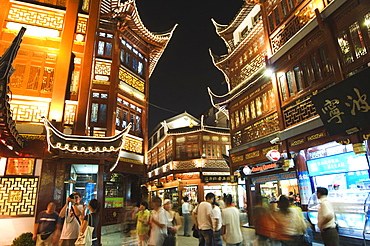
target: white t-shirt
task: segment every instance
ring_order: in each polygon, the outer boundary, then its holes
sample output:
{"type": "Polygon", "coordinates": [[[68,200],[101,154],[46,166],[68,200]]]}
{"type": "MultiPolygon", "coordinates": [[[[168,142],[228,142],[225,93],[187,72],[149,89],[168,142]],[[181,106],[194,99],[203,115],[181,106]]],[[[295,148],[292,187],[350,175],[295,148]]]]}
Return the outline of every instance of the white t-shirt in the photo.
{"type": "Polygon", "coordinates": [[[220,230],[222,226],[221,210],[218,206],[214,206],[211,212],[211,218],[212,222],[213,230],[216,231],[220,230]]]}
{"type": "Polygon", "coordinates": [[[243,241],[243,239],[240,227],[240,223],[239,210],[234,207],[227,207],[222,210],[222,225],[226,226],[225,238],[225,242],[229,244],[235,244],[239,243],[243,241]]]}
{"type": "Polygon", "coordinates": [[[185,214],[190,214],[190,213],[192,210],[192,205],[190,203],[186,202],[184,202],[182,206],[182,213],[185,214]]]}
{"type": "Polygon", "coordinates": [[[325,229],[328,228],[335,228],[336,225],[335,222],[334,210],[330,201],[325,197],[324,197],[320,199],[320,206],[318,210],[318,224],[319,228],[325,229]],[[332,219],[328,222],[325,224],[323,224],[323,220],[327,217],[332,217],[332,219]]]}
{"type": "Polygon", "coordinates": [[[209,220],[211,213],[212,209],[212,205],[208,202],[204,201],[200,203],[195,210],[196,215],[197,213],[198,228],[201,230],[207,230],[212,229],[212,227],[210,219],[209,220]]]}
{"type": "Polygon", "coordinates": [[[80,225],[76,217],[73,213],[71,208],[67,208],[65,212],[64,222],[62,230],[60,239],[77,239],[79,234],[80,226],[80,225]]]}
{"type": "MultiPolygon", "coordinates": [[[[159,245],[163,245],[164,239],[167,234],[167,229],[166,227],[162,228],[157,225],[158,224],[152,223],[151,226],[150,237],[148,243],[148,245],[155,245],[155,246],[159,245]]],[[[161,224],[169,225],[168,224],[168,217],[166,213],[168,213],[161,207],[157,210],[159,211],[152,210],[151,214],[152,218],[159,222],[161,224]]]]}

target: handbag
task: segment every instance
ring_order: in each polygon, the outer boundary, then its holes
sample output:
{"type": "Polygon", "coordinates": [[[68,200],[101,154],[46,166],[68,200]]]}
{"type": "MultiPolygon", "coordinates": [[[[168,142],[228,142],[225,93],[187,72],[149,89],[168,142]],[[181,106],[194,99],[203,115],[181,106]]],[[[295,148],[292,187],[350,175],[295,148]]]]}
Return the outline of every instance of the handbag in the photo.
{"type": "Polygon", "coordinates": [[[47,240],[49,237],[53,232],[53,231],[49,232],[44,232],[40,233],[40,236],[42,240],[47,240]]]}
{"type": "Polygon", "coordinates": [[[86,228],[85,232],[81,233],[80,234],[75,243],[75,246],[91,246],[92,244],[92,235],[94,228],[95,227],[90,226],[90,220],[91,214],[89,214],[88,217],[88,224],[86,228]]]}
{"type": "Polygon", "coordinates": [[[196,228],[195,223],[192,228],[193,232],[193,237],[198,238],[199,238],[199,232],[196,228]]]}

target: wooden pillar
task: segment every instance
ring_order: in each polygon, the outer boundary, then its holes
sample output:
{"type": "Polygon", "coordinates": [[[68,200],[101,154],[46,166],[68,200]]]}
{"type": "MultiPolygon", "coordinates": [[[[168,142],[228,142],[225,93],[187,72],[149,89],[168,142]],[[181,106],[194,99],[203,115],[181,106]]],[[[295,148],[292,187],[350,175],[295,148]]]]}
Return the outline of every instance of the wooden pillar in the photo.
{"type": "Polygon", "coordinates": [[[251,178],[245,178],[246,192],[247,202],[247,206],[248,220],[249,226],[253,225],[253,206],[252,199],[251,182],[251,178]]]}
{"type": "Polygon", "coordinates": [[[97,237],[99,242],[101,242],[101,229],[102,223],[104,220],[104,214],[103,212],[105,203],[104,198],[105,200],[104,179],[104,174],[105,170],[104,165],[104,160],[100,160],[99,166],[98,167],[97,186],[97,198],[99,204],[100,204],[99,219],[100,217],[99,222],[97,230],[97,237]]]}
{"type": "Polygon", "coordinates": [[[0,11],[0,24],[1,30],[4,26],[4,22],[6,19],[7,15],[9,11],[10,5],[10,1],[8,0],[0,0],[0,5],[2,9],[2,11],[0,11]]]}
{"type": "Polygon", "coordinates": [[[65,98],[68,81],[68,78],[71,66],[71,58],[74,39],[75,32],[74,32],[77,24],[79,3],[79,0],[68,0],[67,4],[66,13],[64,20],[64,23],[58,58],[56,65],[53,88],[52,97],[50,108],[49,119],[50,121],[54,119],[58,122],[63,122],[65,98]]]}
{"type": "Polygon", "coordinates": [[[115,134],[116,124],[116,118],[117,96],[117,88],[119,83],[118,74],[118,73],[120,62],[119,58],[120,52],[119,42],[120,42],[119,36],[119,32],[115,32],[114,35],[112,57],[112,61],[110,75],[110,82],[108,94],[109,94],[108,98],[106,126],[107,127],[106,134],[108,136],[114,136],[115,134]]]}
{"type": "Polygon", "coordinates": [[[42,165],[40,178],[39,176],[39,188],[37,198],[37,206],[35,214],[36,215],[47,208],[48,203],[54,201],[54,189],[56,174],[56,161],[51,159],[44,159],[42,165]]]}
{"type": "Polygon", "coordinates": [[[79,135],[85,135],[86,125],[87,119],[89,119],[88,115],[89,111],[90,92],[92,68],[95,55],[95,50],[94,49],[96,33],[98,27],[100,15],[100,4],[101,0],[90,1],[89,19],[88,20],[86,35],[86,40],[84,54],[83,63],[81,69],[81,73],[78,94],[78,100],[79,100],[76,113],[76,119],[74,127],[74,134],[79,135]]]}
{"type": "Polygon", "coordinates": [[[333,66],[335,81],[337,83],[343,80],[344,80],[343,70],[342,67],[340,57],[342,56],[340,50],[339,52],[338,44],[333,33],[333,29],[330,24],[323,20],[320,13],[318,9],[315,9],[316,18],[320,29],[323,31],[323,35],[326,41],[329,58],[333,66]]]}

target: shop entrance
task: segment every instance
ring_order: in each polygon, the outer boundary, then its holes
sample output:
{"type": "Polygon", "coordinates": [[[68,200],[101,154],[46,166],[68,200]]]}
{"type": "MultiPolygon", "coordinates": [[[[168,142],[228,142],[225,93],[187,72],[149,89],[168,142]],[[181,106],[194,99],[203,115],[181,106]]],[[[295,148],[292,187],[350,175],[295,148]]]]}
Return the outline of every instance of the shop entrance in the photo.
{"type": "Polygon", "coordinates": [[[277,201],[281,195],[290,196],[290,192],[292,192],[294,196],[300,195],[298,193],[298,186],[297,179],[288,179],[286,180],[282,180],[272,181],[264,183],[261,183],[260,186],[261,196],[267,197],[268,198],[270,202],[275,201],[277,201]]]}
{"type": "Polygon", "coordinates": [[[66,185],[66,198],[74,192],[79,192],[81,195],[83,205],[87,205],[90,200],[97,197],[97,183],[98,165],[80,164],[73,164],[71,167],[70,179],[66,185]]]}

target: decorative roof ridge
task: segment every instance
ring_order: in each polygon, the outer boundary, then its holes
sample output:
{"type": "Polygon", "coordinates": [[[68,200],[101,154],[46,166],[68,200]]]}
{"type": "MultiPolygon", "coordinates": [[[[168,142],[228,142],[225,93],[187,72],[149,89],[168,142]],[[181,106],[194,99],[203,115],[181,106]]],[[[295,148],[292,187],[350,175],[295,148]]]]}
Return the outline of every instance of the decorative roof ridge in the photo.
{"type": "Polygon", "coordinates": [[[248,15],[251,10],[254,6],[255,5],[248,4],[246,1],[234,17],[231,22],[227,25],[222,25],[215,22],[218,26],[219,27],[220,27],[224,26],[225,28],[219,31],[218,32],[219,35],[221,35],[228,31],[233,31],[237,28],[240,23],[240,21],[244,20],[245,16],[248,15]]]}
{"type": "Polygon", "coordinates": [[[129,131],[131,127],[131,123],[122,131],[114,136],[110,137],[94,137],[90,136],[68,135],[63,134],[44,117],[42,117],[44,121],[44,125],[46,129],[47,140],[48,146],[48,150],[51,151],[51,148],[72,153],[83,153],[87,154],[94,153],[102,153],[115,152],[120,151],[123,147],[125,138],[129,131]],[[110,144],[112,146],[107,147],[106,144],[110,144]]]}
{"type": "Polygon", "coordinates": [[[230,91],[231,87],[230,86],[230,80],[227,73],[222,69],[218,66],[217,67],[218,62],[216,60],[217,57],[221,57],[217,55],[215,55],[212,51],[210,47],[209,49],[209,53],[211,57],[213,65],[220,71],[221,71],[224,76],[225,80],[226,83],[228,87],[228,91],[230,91]]]}
{"type": "MultiPolygon", "coordinates": [[[[208,91],[211,101],[212,105],[216,108],[217,108],[215,104],[214,103],[213,98],[217,98],[225,104],[226,103],[228,103],[238,96],[246,91],[256,84],[264,75],[265,77],[264,73],[260,74],[260,75],[247,85],[243,87],[241,86],[245,84],[246,83],[242,83],[240,84],[236,87],[226,93],[222,95],[216,95],[216,94],[212,92],[212,91],[208,86],[208,91]]],[[[256,71],[255,76],[259,73],[257,72],[256,71]]],[[[247,80],[244,81],[248,81],[248,78],[247,80]]],[[[259,72],[261,70],[260,68],[259,72]]]]}
{"type": "Polygon", "coordinates": [[[10,45],[5,52],[0,58],[0,111],[1,113],[0,136],[4,136],[5,139],[0,140],[2,143],[12,150],[16,147],[18,148],[23,148],[24,144],[24,138],[20,136],[20,135],[16,128],[16,122],[12,118],[12,113],[9,102],[10,100],[8,93],[12,93],[11,92],[8,85],[10,76],[16,71],[12,68],[12,64],[16,56],[23,38],[26,28],[22,26],[20,30],[10,45]]]}
{"type": "MultiPolygon", "coordinates": [[[[215,60],[215,64],[219,64],[224,62],[231,58],[239,51],[244,47],[244,45],[250,41],[252,37],[254,37],[258,32],[259,31],[263,29],[263,22],[261,17],[260,19],[247,34],[249,35],[245,35],[243,39],[238,43],[234,49],[231,49],[231,52],[224,55],[221,55],[217,57],[219,58],[216,62],[215,60]]],[[[226,44],[228,44],[227,41],[226,44]]]]}

